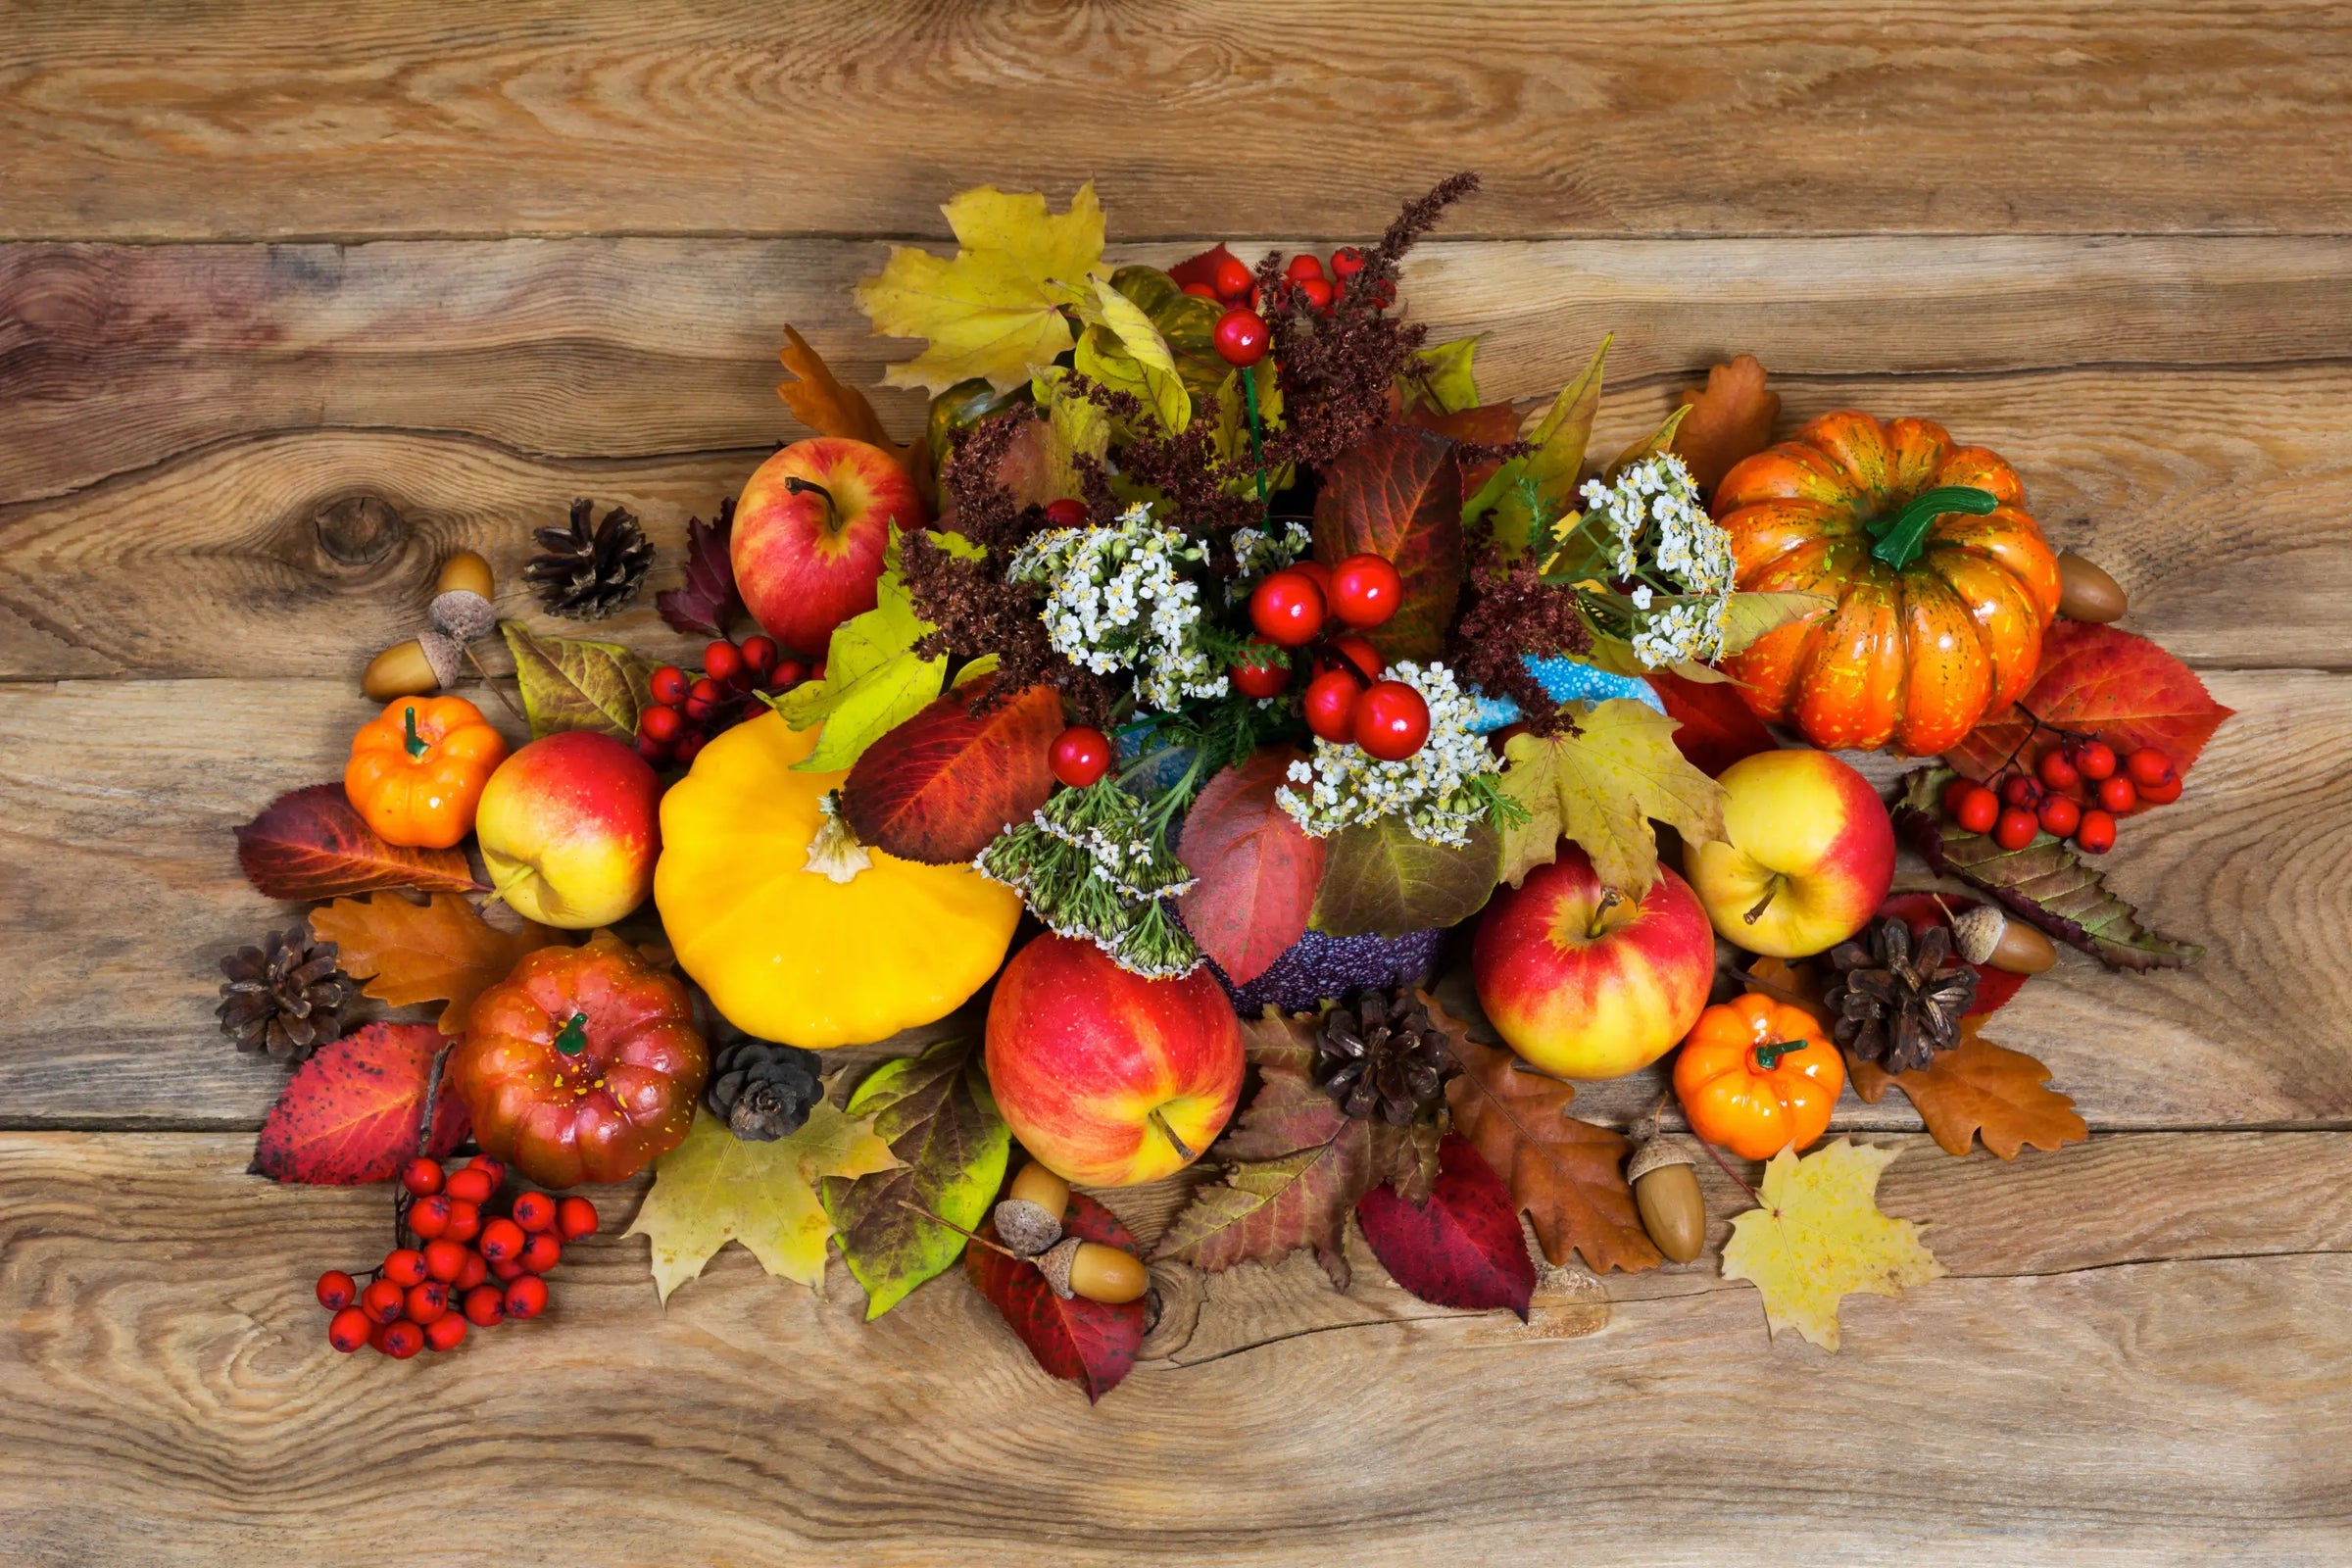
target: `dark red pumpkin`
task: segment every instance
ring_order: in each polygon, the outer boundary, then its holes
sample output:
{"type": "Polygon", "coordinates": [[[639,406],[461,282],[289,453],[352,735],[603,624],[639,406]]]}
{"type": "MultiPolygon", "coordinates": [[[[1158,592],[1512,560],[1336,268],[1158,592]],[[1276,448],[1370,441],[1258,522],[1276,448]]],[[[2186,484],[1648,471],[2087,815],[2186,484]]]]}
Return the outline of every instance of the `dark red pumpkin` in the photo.
{"type": "Polygon", "coordinates": [[[684,1141],[710,1067],[706,1043],[695,1027],[690,995],[679,980],[645,963],[634,950],[606,931],[579,947],[550,947],[526,956],[506,980],[482,993],[470,1009],[466,1034],[450,1064],[452,1086],[467,1106],[476,1139],[487,1153],[511,1163],[543,1188],[621,1181],[684,1141]]]}

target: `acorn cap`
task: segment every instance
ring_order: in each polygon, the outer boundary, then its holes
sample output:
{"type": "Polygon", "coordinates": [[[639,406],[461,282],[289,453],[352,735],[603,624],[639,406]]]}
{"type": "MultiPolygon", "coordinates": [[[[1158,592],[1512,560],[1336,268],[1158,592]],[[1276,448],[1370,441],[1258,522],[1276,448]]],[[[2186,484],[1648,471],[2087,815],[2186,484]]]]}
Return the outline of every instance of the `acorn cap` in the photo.
{"type": "Polygon", "coordinates": [[[1008,1250],[1023,1257],[1032,1257],[1046,1250],[1063,1238],[1059,1219],[1041,1204],[1022,1199],[1007,1199],[998,1203],[993,1210],[993,1221],[999,1238],[1008,1250]]]}
{"type": "Polygon", "coordinates": [[[1070,1299],[1074,1294],[1070,1286],[1070,1278],[1073,1261],[1082,1242],[1077,1237],[1066,1237],[1033,1260],[1049,1285],[1059,1298],[1070,1299]]]}
{"type": "Polygon", "coordinates": [[[489,600],[469,589],[454,589],[435,595],[428,608],[428,616],[434,627],[461,643],[470,642],[488,634],[495,626],[497,614],[489,600]]]}
{"type": "Polygon", "coordinates": [[[462,651],[456,640],[441,631],[428,629],[418,633],[416,640],[441,686],[448,687],[457,680],[461,668],[462,651]]]}
{"type": "Polygon", "coordinates": [[[1684,1139],[1670,1137],[1651,1137],[1637,1143],[1629,1158],[1625,1174],[1629,1185],[1652,1170],[1674,1164],[1696,1165],[1696,1157],[1684,1139]]]}
{"type": "Polygon", "coordinates": [[[2007,921],[2003,911],[1990,905],[1976,905],[1954,915],[1950,922],[1956,948],[1963,958],[1972,963],[1982,964],[1987,961],[1997,947],[2007,921]]]}

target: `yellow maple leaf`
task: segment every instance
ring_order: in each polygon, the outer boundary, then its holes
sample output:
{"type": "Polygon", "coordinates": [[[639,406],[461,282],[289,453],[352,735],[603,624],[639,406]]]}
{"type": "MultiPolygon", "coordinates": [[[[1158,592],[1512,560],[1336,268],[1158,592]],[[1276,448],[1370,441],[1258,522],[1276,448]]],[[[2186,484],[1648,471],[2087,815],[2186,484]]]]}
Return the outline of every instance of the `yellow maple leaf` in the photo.
{"type": "Polygon", "coordinates": [[[1656,848],[1649,817],[1668,821],[1690,843],[1723,839],[1724,789],[1684,758],[1672,740],[1677,721],[1632,699],[1613,699],[1594,706],[1576,705],[1577,734],[1518,735],[1507,741],[1501,789],[1527,809],[1528,820],[1504,832],[1503,875],[1515,887],[1533,867],[1552,861],[1563,835],[1586,849],[1602,882],[1640,900],[1655,879],[1656,848]]]}
{"type": "Polygon", "coordinates": [[[912,247],[895,247],[882,271],[858,282],[855,296],[879,334],[927,339],[927,347],[916,359],[888,368],[884,383],[939,392],[972,377],[984,377],[1001,390],[1014,386],[1074,344],[1064,309],[1095,301],[1094,279],[1103,273],[1104,219],[1090,182],[1079,189],[1066,213],[1055,216],[1040,193],[1006,194],[990,185],[958,194],[942,208],[960,248],[952,260],[912,247]]]}
{"type": "Polygon", "coordinates": [[[835,1231],[813,1189],[823,1176],[854,1178],[901,1164],[867,1118],[852,1118],[827,1101],[817,1103],[805,1127],[788,1138],[767,1142],[739,1141],[715,1116],[698,1114],[684,1143],[657,1162],[655,1182],[627,1234],[649,1237],[652,1272],[663,1302],[677,1286],[694,1277],[729,1240],[741,1242],[769,1272],[820,1289],[828,1243],[835,1231]]]}
{"type": "Polygon", "coordinates": [[[1734,1216],[1732,1238],[1723,1252],[1722,1276],[1755,1284],[1763,1298],[1770,1333],[1791,1326],[1812,1343],[1832,1352],[1839,1348],[1838,1303],[1844,1295],[1859,1292],[1898,1298],[1906,1288],[1943,1275],[1947,1271],[1921,1243],[1918,1223],[1887,1217],[1876,1205],[1875,1193],[1882,1171],[1901,1151],[1854,1144],[1843,1138],[1802,1158],[1786,1149],[1768,1163],[1760,1192],[1761,1206],[1734,1216]]]}
{"type": "Polygon", "coordinates": [[[1078,312],[1089,327],[1077,344],[1075,367],[1078,372],[1103,385],[1136,396],[1173,433],[1188,427],[1192,415],[1191,398],[1179,372],[1172,351],[1149,316],[1107,281],[1097,278],[1092,298],[1080,301],[1078,312]]]}

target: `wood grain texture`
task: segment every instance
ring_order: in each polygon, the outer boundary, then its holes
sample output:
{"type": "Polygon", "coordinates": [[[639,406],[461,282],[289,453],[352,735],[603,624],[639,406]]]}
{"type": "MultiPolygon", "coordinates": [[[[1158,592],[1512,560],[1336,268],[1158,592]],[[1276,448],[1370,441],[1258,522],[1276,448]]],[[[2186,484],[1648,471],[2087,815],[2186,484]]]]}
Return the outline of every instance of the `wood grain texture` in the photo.
{"type": "MultiPolygon", "coordinates": [[[[283,790],[338,776],[351,732],[372,708],[336,680],[289,678],[270,681],[124,681],[0,685],[0,825],[13,874],[0,884],[0,933],[12,954],[12,1005],[0,1011],[0,1116],[13,1125],[255,1126],[282,1073],[234,1053],[213,1028],[217,957],[296,912],[262,899],[237,878],[230,831],[283,790]]],[[[2339,763],[2352,739],[2352,676],[2254,672],[2212,674],[2214,696],[2239,710],[2200,760],[2180,806],[2132,820],[2107,872],[2158,927],[2210,948],[2193,971],[2114,975],[2072,954],[1991,1022],[1989,1037],[2041,1057],[2094,1128],[2352,1123],[2352,1076],[2338,1021],[2352,1002],[2337,956],[2352,944],[2352,912],[2335,891],[2352,871],[2352,778],[2339,763]]],[[[1662,1069],[1581,1092],[1578,1112],[1622,1125],[1645,1110],[1663,1087],[1662,1069]]],[[[1840,1126],[1915,1127],[1898,1094],[1871,1108],[1848,1097],[1840,1126]]]]}
{"type": "Polygon", "coordinates": [[[1128,234],[1260,233],[1270,212],[1314,234],[1377,228],[1413,190],[1460,168],[1486,169],[1493,184],[1474,232],[1506,237],[1583,232],[2340,231],[2352,226],[2352,173],[2332,155],[2352,121],[2352,58],[2339,18],[2317,3],[1939,5],[1889,11],[1850,0],[1720,0],[1698,5],[1234,3],[781,5],[654,8],[614,1],[502,6],[495,24],[451,1],[364,12],[312,0],[226,11],[18,2],[0,47],[0,139],[7,237],[209,238],[537,232],[929,232],[945,193],[980,182],[1061,190],[1091,172],[1128,234]]]}
{"type": "MultiPolygon", "coordinates": [[[[493,1331],[451,1357],[397,1364],[331,1352],[309,1285],[318,1268],[382,1246],[382,1193],[270,1189],[241,1173],[243,1141],[207,1135],[0,1136],[0,1491],[10,1558],[31,1564],[248,1562],[259,1541],[285,1560],[350,1563],[989,1563],[1575,1561],[1980,1563],[2029,1548],[2079,1562],[2334,1561],[2352,1524],[2338,1454],[2352,1436],[2346,1209],[2352,1195],[2352,1136],[2305,1134],[2132,1136],[2014,1166],[1910,1152],[1886,1176],[1886,1207],[1921,1220],[1954,1273],[1896,1301],[1850,1298],[1841,1354],[1766,1339],[1754,1293],[1715,1277],[1712,1255],[1673,1274],[1691,1291],[1605,1301],[1605,1327],[1542,1340],[1501,1314],[1309,1317],[1255,1264],[1210,1285],[1219,1343],[1161,1345],[1100,1407],[1040,1375],[974,1294],[951,1277],[870,1326],[840,1268],[824,1300],[763,1275],[738,1250],[659,1309],[637,1241],[602,1237],[566,1256],[549,1321],[493,1331]]],[[[628,1196],[599,1193],[615,1231],[628,1196]]]]}

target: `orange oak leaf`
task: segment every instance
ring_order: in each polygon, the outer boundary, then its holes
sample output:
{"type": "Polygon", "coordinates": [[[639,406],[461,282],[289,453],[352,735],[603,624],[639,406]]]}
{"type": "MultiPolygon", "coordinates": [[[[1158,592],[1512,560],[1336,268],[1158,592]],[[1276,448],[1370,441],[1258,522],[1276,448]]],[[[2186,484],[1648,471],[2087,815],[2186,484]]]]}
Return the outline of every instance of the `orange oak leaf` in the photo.
{"type": "Polygon", "coordinates": [[[1767,371],[1751,354],[1711,368],[1705,389],[1685,390],[1680,400],[1689,410],[1672,441],[1672,450],[1682,458],[1702,490],[1710,491],[1735,464],[1768,446],[1781,404],[1780,394],[1766,390],[1767,371]]]}
{"type": "Polygon", "coordinates": [[[1927,1069],[1889,1075],[1876,1064],[1847,1057],[1850,1080],[1865,1102],[1878,1102],[1889,1085],[1900,1088],[1912,1102],[1935,1140],[1948,1154],[1965,1156],[1980,1134],[1986,1149],[2004,1160],[2015,1158],[2026,1146],[2051,1152],[2069,1143],[2087,1141],[2088,1129],[2070,1097],[2048,1087],[2049,1070],[2035,1058],[1984,1040],[1974,1017],[1961,1024],[1961,1044],[1936,1054],[1927,1069]]]}
{"type": "Polygon", "coordinates": [[[1508,1187],[1515,1206],[1528,1212],[1547,1260],[1559,1267],[1578,1251],[1595,1273],[1618,1269],[1633,1272],[1657,1266],[1664,1260],[1645,1233],[1621,1167],[1630,1145],[1621,1134],[1564,1114],[1575,1089],[1565,1082],[1520,1068],[1515,1054],[1470,1041],[1460,1026],[1421,992],[1432,1018],[1446,1033],[1464,1072],[1446,1087],[1455,1131],[1466,1137],[1508,1187]]]}
{"type": "Polygon", "coordinates": [[[841,382],[796,329],[788,324],[785,328],[787,343],[778,358],[794,378],[778,384],[777,391],[797,418],[819,435],[851,438],[883,448],[904,464],[907,448],[892,441],[876,413],[863,393],[841,382]]]}
{"type": "Polygon", "coordinates": [[[440,1000],[446,1004],[439,1022],[442,1033],[462,1034],[472,1004],[482,991],[504,979],[526,954],[565,941],[564,933],[526,922],[520,931],[502,931],[485,922],[466,899],[442,893],[421,906],[394,896],[338,900],[314,911],[310,923],[315,939],[337,944],[339,964],[348,974],[368,980],[364,994],[394,1006],[440,1000]]]}

